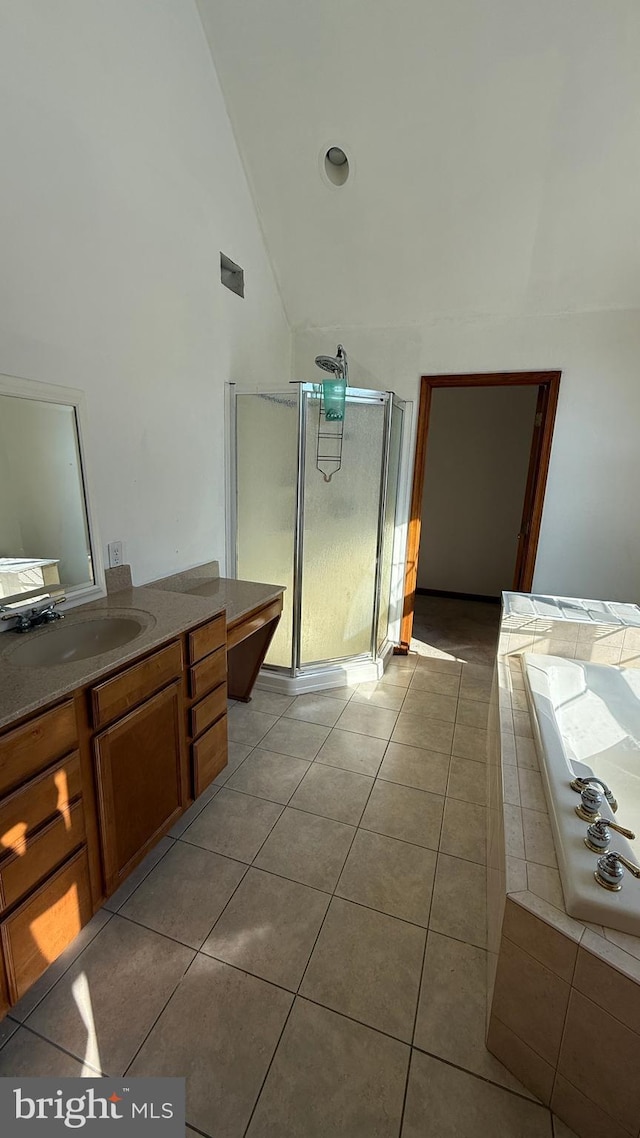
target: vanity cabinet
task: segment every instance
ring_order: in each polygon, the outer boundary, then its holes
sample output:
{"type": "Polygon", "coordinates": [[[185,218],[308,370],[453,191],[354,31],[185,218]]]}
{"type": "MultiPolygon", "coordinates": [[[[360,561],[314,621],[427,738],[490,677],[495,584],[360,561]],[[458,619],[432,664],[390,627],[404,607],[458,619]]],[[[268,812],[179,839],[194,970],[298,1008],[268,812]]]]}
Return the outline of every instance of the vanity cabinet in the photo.
{"type": "Polygon", "coordinates": [[[72,941],[106,897],[110,895],[227,763],[227,629],[224,613],[190,629],[149,654],[70,695],[0,735],[0,1019],[72,941]]]}

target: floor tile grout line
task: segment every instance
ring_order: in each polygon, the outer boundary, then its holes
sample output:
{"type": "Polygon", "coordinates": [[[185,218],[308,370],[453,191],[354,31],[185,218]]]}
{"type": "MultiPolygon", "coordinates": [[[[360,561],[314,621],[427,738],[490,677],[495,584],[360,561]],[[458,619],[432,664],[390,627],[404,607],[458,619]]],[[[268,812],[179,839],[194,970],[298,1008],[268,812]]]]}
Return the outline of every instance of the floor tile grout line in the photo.
{"type": "MultiPolygon", "coordinates": [[[[44,1000],[46,999],[69,970],[83,954],[90,945],[109,923],[116,914],[110,910],[106,910],[103,905],[97,912],[105,911],[109,914],[108,918],[102,926],[91,938],[82,950],[73,959],[47,991],[36,1002],[25,1018],[24,1020],[15,1020],[15,1016],[10,1017],[22,1026],[26,1025],[27,1021],[44,1000]]],[[[57,962],[55,960],[49,967],[54,967],[57,962]]]]}
{"type": "MultiPolygon", "coordinates": [[[[95,1077],[109,1077],[106,1073],[96,1068],[85,1059],[72,1051],[51,1039],[25,1022],[20,1024],[19,1027],[24,1029],[34,1036],[51,1046],[56,1050],[70,1057],[95,1072],[95,1077]]],[[[14,1038],[15,1033],[9,1038],[14,1038]]],[[[55,1074],[52,1078],[56,1078],[55,1074]]],[[[119,1076],[112,1076],[116,1078],[119,1076]]]]}
{"type": "MultiPolygon", "coordinates": [[[[194,954],[193,958],[154,1022],[154,1027],[162,1013],[191,968],[198,956],[202,957],[206,960],[213,960],[243,975],[257,980],[291,996],[295,996],[297,992],[293,988],[289,988],[282,984],[251,971],[247,968],[229,961],[224,958],[204,949],[205,940],[200,948],[195,948],[164,933],[158,933],[156,929],[151,929],[130,917],[123,917],[123,919],[140,928],[151,932],[170,940],[175,944],[187,949],[194,954]]],[[[149,1032],[145,1036],[145,1041],[148,1036],[149,1032]]]]}
{"type": "MultiPolygon", "coordinates": [[[[273,805],[282,807],[281,811],[251,862],[245,862],[238,856],[222,852],[207,846],[203,846],[194,841],[187,838],[188,829],[181,835],[172,841],[180,841],[187,845],[206,850],[228,860],[239,862],[246,865],[254,865],[255,861],[272,832],[284,813],[288,809],[315,817],[320,817],[338,824],[348,826],[356,830],[360,829],[410,845],[423,849],[429,849],[434,852],[438,852],[442,838],[442,828],[446,803],[448,799],[465,806],[485,811],[487,810],[486,804],[478,803],[433,791],[429,791],[404,783],[399,783],[389,779],[384,779],[374,776],[364,776],[373,780],[368,796],[358,822],[347,822],[343,819],[339,819],[327,814],[323,814],[291,803],[291,799],[286,803],[270,799],[263,798],[249,792],[242,790],[230,788],[232,792],[254,799],[259,802],[268,802],[273,805]],[[443,802],[443,815],[439,827],[438,847],[422,845],[383,831],[375,830],[362,824],[363,819],[369,799],[375,787],[376,782],[388,783],[392,785],[402,786],[406,789],[413,790],[420,794],[425,794],[435,798],[441,798],[443,802]]],[[[478,865],[486,865],[486,861],[479,861],[470,857],[466,857],[459,853],[452,853],[441,851],[459,860],[478,865]]],[[[126,900],[122,902],[121,909],[128,902],[149,874],[147,874],[126,900]]],[[[168,849],[149,872],[150,874],[170,852],[168,849]]],[[[308,886],[312,888],[319,888],[316,886],[308,886]]],[[[111,912],[121,912],[119,909],[111,912]]],[[[359,772],[346,772],[350,774],[359,772]]],[[[278,876],[285,876],[280,874],[274,874],[278,876]]],[[[459,756],[448,756],[451,758],[459,756]]],[[[306,881],[301,884],[308,884],[306,881]]]]}
{"type": "MultiPolygon", "coordinates": [[[[419,923],[375,907],[342,895],[334,891],[330,892],[317,886],[313,886],[296,878],[288,877],[282,874],[266,868],[252,864],[246,863],[239,863],[246,867],[246,871],[239,882],[229,900],[230,901],[242,882],[246,877],[249,870],[253,869],[260,873],[264,873],[283,881],[299,885],[329,897],[329,902],[334,896],[339,900],[348,901],[349,903],[398,921],[425,932],[432,931],[451,940],[486,951],[484,947],[476,944],[475,942],[454,936],[450,933],[442,933],[438,930],[430,928],[430,925],[423,925],[419,923]]],[[[201,953],[206,956],[215,958],[242,972],[256,977],[274,985],[286,991],[294,991],[249,970],[224,959],[204,950],[203,946],[211,933],[215,928],[224,911],[224,908],[199,948],[195,948],[191,945],[166,932],[157,929],[149,925],[145,925],[142,921],[121,911],[116,914],[112,914],[112,916],[117,916],[145,930],[156,934],[196,953],[201,953]]],[[[425,850],[434,854],[437,858],[440,851],[434,850],[429,847],[418,846],[414,843],[405,842],[401,839],[391,837],[390,840],[404,842],[402,843],[418,850],[425,850]]],[[[362,828],[358,827],[355,834],[339,875],[335,889],[337,889],[339,884],[340,878],[357,834],[357,830],[362,828]]],[[[364,832],[377,834],[375,836],[390,837],[389,835],[378,835],[377,832],[365,830],[364,832]]],[[[456,859],[455,855],[445,854],[445,856],[452,857],[456,860],[465,860],[458,858],[456,859]]],[[[434,883],[435,881],[435,870],[434,868],[434,883]]],[[[224,905],[226,909],[229,902],[224,905]]],[[[480,864],[472,862],[468,864],[480,864]]],[[[45,997],[50,993],[46,993],[45,997]]]]}
{"type": "MultiPolygon", "coordinates": [[[[146,1033],[141,1043],[123,1073],[122,1078],[126,1074],[146,1040],[161,1016],[189,970],[193,964],[198,955],[197,951],[188,946],[183,945],[182,942],[173,941],[190,950],[194,955],[180,978],[176,982],[170,994],[149,1029],[146,1033]]],[[[30,1031],[58,1049],[63,1051],[84,1064],[87,1062],[85,1058],[81,1058],[80,1056],[64,1047],[54,1040],[37,1031],[25,1022],[22,1026],[28,1027],[30,1031]]],[[[128,918],[123,916],[122,919],[127,920],[131,923],[143,928],[147,931],[156,931],[154,930],[148,930],[146,926],[142,926],[128,918]]],[[[121,1077],[117,1075],[109,1076],[107,1072],[101,1071],[100,1073],[105,1077],[121,1077]]],[[[120,914],[112,914],[115,916],[120,914]]],[[[172,940],[175,938],[167,938],[172,940]]]]}
{"type": "MultiPolygon", "coordinates": [[[[156,851],[161,841],[167,839],[172,843],[154,862],[144,874],[140,881],[134,886],[129,894],[120,904],[116,909],[109,909],[108,904],[113,898],[118,890],[116,890],[111,896],[107,898],[102,907],[113,914],[117,913],[122,906],[126,903],[153,871],[164,859],[173,847],[177,839],[169,838],[168,832],[161,838],[159,843],[154,848],[156,851]]],[[[142,868],[149,854],[139,863],[136,869],[142,868]]],[[[118,889],[126,884],[126,880],[118,888],[118,889]]],[[[133,873],[137,872],[134,869],[133,873]]]]}
{"type": "Polygon", "coordinates": [[[355,770],[352,768],[342,766],[338,763],[328,763],[316,757],[313,762],[321,766],[325,766],[330,769],[333,768],[357,774],[363,774],[368,777],[379,778],[378,772],[382,764],[387,748],[386,747],[376,769],[376,773],[372,775],[370,772],[355,770]]]}
{"type": "Polygon", "coordinates": [[[148,1039],[173,998],[197,959],[199,954],[197,950],[190,949],[194,954],[182,975],[177,981],[168,997],[128,1064],[123,1073],[123,1078],[127,1075],[148,1039]]]}
{"type": "MultiPolygon", "coordinates": [[[[336,890],[340,881],[341,877],[354,844],[360,826],[358,824],[354,829],[353,835],[341,867],[337,875],[328,905],[307,961],[297,988],[296,994],[299,994],[302,985],[309,967],[310,962],[316,947],[329,912],[333,898],[336,896],[336,890]]],[[[375,779],[370,788],[363,810],[361,817],[363,817],[375,784],[375,779]]]]}
{"type": "Polygon", "coordinates": [[[388,1039],[407,1048],[410,1052],[413,1048],[411,1043],[408,1040],[392,1034],[388,1031],[359,1019],[348,1013],[326,1004],[314,997],[304,993],[297,992],[293,994],[296,1000],[301,1000],[320,1008],[388,1039]]]}
{"type": "MultiPolygon", "coordinates": [[[[440,832],[436,855],[427,922],[427,926],[419,980],[411,1034],[411,1051],[408,1065],[401,1113],[399,1133],[401,1136],[404,1125],[404,1119],[408,1094],[414,1042],[420,1002],[429,938],[429,931],[434,898],[439,857],[439,846],[441,838],[441,831],[440,832]]],[[[441,820],[441,830],[444,817],[444,808],[441,820]]]]}
{"type": "Polygon", "coordinates": [[[292,996],[291,1003],[281,1030],[277,1040],[263,1079],[257,1094],[246,1126],[243,1132],[243,1138],[247,1135],[264,1089],[271,1069],[288,1023],[294,1009],[297,997],[294,993],[288,992],[292,996]]]}
{"type": "MultiPolygon", "coordinates": [[[[182,834],[197,819],[209,803],[215,798],[221,787],[217,787],[209,796],[199,809],[184,828],[181,832],[182,834]]],[[[190,811],[199,801],[201,796],[197,797],[185,811],[181,818],[176,822],[172,828],[165,836],[172,838],[175,842],[182,835],[173,835],[172,831],[182,820],[188,811],[190,811]]]]}
{"type": "Polygon", "coordinates": [[[470,1075],[478,1080],[514,1096],[522,1101],[526,1102],[545,1111],[550,1111],[550,1108],[538,1099],[531,1097],[509,1087],[450,1060],[434,1052],[412,1044],[412,1051],[416,1051],[420,1054],[427,1055],[432,1058],[466,1074],[470,1075]]]}

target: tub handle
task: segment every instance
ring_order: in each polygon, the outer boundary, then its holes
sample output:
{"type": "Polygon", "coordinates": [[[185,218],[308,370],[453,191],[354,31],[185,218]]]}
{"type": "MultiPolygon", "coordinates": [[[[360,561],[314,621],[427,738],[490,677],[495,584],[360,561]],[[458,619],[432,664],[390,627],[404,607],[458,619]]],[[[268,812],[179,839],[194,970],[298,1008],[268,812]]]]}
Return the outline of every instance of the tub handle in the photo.
{"type": "Polygon", "coordinates": [[[632,831],[625,828],[612,821],[598,817],[598,819],[592,822],[587,829],[587,834],[584,840],[585,845],[594,852],[602,854],[607,851],[610,843],[610,829],[614,829],[619,833],[630,840],[634,840],[636,835],[632,831]]]}
{"type": "Polygon", "coordinates": [[[594,875],[597,882],[602,886],[612,891],[619,891],[622,887],[622,882],[625,867],[636,879],[640,879],[640,867],[635,864],[618,852],[608,852],[598,858],[597,865],[594,875]]]}
{"type": "Polygon", "coordinates": [[[613,812],[617,812],[618,808],[618,803],[609,786],[596,776],[592,776],[587,778],[577,777],[573,779],[570,783],[571,788],[581,794],[585,788],[591,784],[595,784],[601,788],[613,812]]]}
{"type": "Polygon", "coordinates": [[[603,820],[606,826],[616,831],[627,839],[632,841],[636,839],[636,834],[631,830],[620,825],[613,821],[603,820]]]}
{"type": "Polygon", "coordinates": [[[581,791],[581,804],[575,807],[575,812],[582,820],[591,822],[599,820],[600,816],[600,808],[602,804],[603,797],[599,790],[593,785],[587,784],[581,791]]]}
{"type": "Polygon", "coordinates": [[[640,879],[640,867],[632,862],[620,853],[616,853],[617,858],[636,879],[640,879]]]}

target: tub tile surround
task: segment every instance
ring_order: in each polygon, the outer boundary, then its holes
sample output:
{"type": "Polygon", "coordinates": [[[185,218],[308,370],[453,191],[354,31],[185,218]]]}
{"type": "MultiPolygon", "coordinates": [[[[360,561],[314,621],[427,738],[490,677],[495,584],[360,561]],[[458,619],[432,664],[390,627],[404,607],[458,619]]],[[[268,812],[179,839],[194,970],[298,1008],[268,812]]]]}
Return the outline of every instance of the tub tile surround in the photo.
{"type": "Polygon", "coordinates": [[[576,920],[566,913],[552,834],[528,710],[520,656],[524,652],[640,667],[640,629],[623,625],[618,612],[607,623],[598,619],[599,611],[581,614],[585,619],[555,620],[526,612],[503,614],[487,732],[487,843],[488,977],[487,1046],[532,1092],[582,1138],[598,1134],[639,1136],[640,1124],[640,938],[576,920]]]}

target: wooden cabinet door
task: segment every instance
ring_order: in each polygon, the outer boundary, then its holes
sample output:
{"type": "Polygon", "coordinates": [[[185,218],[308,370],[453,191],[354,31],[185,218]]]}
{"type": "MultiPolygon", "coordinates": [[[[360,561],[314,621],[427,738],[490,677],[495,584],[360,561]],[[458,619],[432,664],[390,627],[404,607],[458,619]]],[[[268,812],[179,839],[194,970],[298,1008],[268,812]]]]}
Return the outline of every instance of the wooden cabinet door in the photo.
{"type": "Polygon", "coordinates": [[[182,685],[180,681],[172,684],[105,730],[94,739],[104,872],[107,895],[114,890],[157,840],[181,814],[188,797],[188,774],[183,722],[182,685]]]}
{"type": "Polygon", "coordinates": [[[7,986],[4,969],[2,954],[0,954],[0,1022],[9,1010],[9,1000],[7,986]]]}

